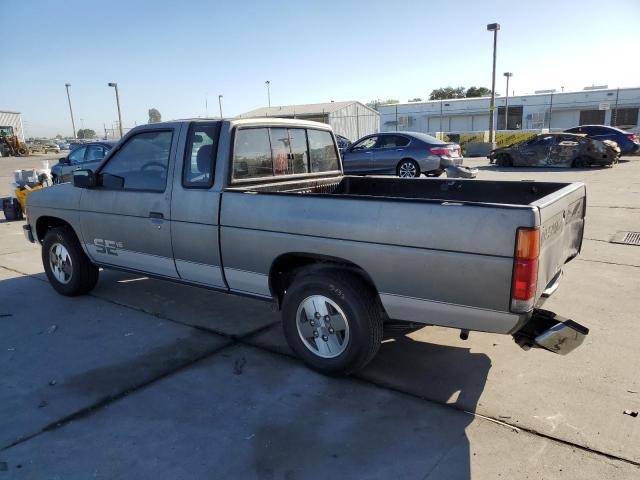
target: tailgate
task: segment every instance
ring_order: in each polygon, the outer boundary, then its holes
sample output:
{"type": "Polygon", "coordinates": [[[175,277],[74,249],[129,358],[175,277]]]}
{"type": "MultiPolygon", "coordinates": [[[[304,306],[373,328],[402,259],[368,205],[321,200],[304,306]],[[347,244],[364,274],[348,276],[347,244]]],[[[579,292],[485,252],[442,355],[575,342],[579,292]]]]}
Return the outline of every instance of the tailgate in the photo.
{"type": "Polygon", "coordinates": [[[540,227],[540,253],[538,263],[538,271],[536,300],[540,298],[544,290],[557,278],[564,264],[576,256],[580,251],[583,237],[586,206],[586,189],[584,183],[573,183],[531,204],[539,209],[540,227]]]}

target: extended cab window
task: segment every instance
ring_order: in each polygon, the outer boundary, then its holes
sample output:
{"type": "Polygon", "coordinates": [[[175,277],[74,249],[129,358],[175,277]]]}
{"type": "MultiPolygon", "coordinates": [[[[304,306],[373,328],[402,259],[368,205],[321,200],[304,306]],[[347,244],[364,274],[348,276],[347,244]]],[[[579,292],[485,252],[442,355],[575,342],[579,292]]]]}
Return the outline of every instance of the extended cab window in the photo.
{"type": "Polygon", "coordinates": [[[99,145],[88,145],[87,150],[85,161],[88,162],[97,161],[103,159],[105,155],[104,148],[99,145]]]}
{"type": "Polygon", "coordinates": [[[319,130],[312,130],[307,130],[308,136],[309,149],[311,166],[311,172],[322,172],[339,170],[339,164],[338,157],[332,135],[329,131],[319,130]]]}
{"type": "Polygon", "coordinates": [[[132,137],[113,155],[105,166],[100,172],[103,177],[103,185],[107,188],[121,188],[128,190],[164,191],[166,186],[172,135],[172,131],[151,131],[137,134],[132,137]]]}
{"type": "Polygon", "coordinates": [[[183,175],[183,186],[194,188],[210,188],[213,182],[215,159],[217,151],[217,143],[219,128],[219,123],[213,124],[199,124],[197,123],[191,126],[189,137],[189,143],[186,151],[187,155],[184,160],[183,175]]]}

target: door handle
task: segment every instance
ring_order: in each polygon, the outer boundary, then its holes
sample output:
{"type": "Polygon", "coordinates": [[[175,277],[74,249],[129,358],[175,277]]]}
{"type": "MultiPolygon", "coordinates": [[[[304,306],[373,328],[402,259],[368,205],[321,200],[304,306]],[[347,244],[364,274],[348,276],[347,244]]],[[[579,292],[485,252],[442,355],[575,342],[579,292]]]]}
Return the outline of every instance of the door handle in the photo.
{"type": "Polygon", "coordinates": [[[149,215],[150,218],[155,219],[163,219],[164,217],[163,213],[159,212],[150,212],[149,215]]]}

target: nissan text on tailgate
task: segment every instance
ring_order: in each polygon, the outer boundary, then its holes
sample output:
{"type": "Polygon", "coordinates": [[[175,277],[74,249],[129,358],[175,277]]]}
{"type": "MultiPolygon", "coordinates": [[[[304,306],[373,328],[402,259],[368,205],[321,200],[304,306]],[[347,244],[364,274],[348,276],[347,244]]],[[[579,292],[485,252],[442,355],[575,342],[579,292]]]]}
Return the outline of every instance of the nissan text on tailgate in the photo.
{"type": "Polygon", "coordinates": [[[51,285],[62,295],[74,296],[90,292],[98,281],[99,267],[118,269],[274,302],[280,310],[286,338],[292,349],[310,366],[323,372],[350,373],[363,368],[379,350],[385,322],[437,325],[461,330],[464,337],[470,330],[512,335],[522,348],[536,347],[564,355],[580,345],[588,331],[585,327],[539,307],[560,283],[563,265],[579,254],[583,237],[586,187],[581,183],[380,178],[344,176],[334,134],[328,125],[308,121],[265,118],[230,120],[189,120],[139,126],[127,134],[94,170],[74,170],[72,182],[33,192],[28,199],[27,239],[41,244],[44,268],[51,285]]]}

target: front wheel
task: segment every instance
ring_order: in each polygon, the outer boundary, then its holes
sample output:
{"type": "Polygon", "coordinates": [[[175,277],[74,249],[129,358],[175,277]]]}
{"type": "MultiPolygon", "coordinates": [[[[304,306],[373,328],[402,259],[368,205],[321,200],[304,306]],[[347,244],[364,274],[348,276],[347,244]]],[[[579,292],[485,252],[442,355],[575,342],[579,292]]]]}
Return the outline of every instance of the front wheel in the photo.
{"type": "Polygon", "coordinates": [[[376,293],[355,274],[338,270],[329,269],[312,271],[299,274],[285,293],[282,311],[283,328],[288,344],[301,359],[312,368],[324,373],[339,374],[349,374],[361,369],[370,362],[377,352],[382,341],[383,325],[382,308],[376,293]]]}
{"type": "Polygon", "coordinates": [[[398,176],[402,178],[414,178],[420,176],[420,169],[418,165],[415,161],[411,160],[404,160],[398,165],[397,170],[398,176]]]}
{"type": "Polygon", "coordinates": [[[50,230],[46,233],[42,246],[42,259],[45,272],[50,283],[57,292],[66,296],[75,296],[85,294],[92,290],[97,283],[99,272],[98,267],[92,264],[84,252],[76,236],[70,227],[58,227],[50,230]]]}

